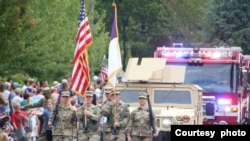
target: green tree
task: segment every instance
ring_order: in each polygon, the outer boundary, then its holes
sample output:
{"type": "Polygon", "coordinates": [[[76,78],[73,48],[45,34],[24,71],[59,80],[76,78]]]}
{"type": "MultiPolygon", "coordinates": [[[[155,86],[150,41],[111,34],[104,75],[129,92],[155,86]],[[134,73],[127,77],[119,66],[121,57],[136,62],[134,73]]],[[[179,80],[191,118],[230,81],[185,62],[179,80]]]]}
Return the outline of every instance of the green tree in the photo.
{"type": "Polygon", "coordinates": [[[209,3],[210,4],[209,8],[207,12],[208,21],[210,25],[208,37],[208,42],[211,43],[219,45],[227,44],[231,46],[240,46],[243,48],[244,52],[248,54],[250,53],[249,46],[250,40],[249,42],[250,32],[250,1],[238,0],[222,0],[224,1],[216,0],[210,0],[209,3]]]}
{"type": "Polygon", "coordinates": [[[1,34],[0,41],[1,43],[0,48],[1,52],[0,59],[1,63],[0,64],[0,75],[5,74],[10,74],[14,71],[13,68],[14,64],[11,63],[13,59],[12,56],[14,56],[18,54],[21,54],[25,47],[24,37],[21,35],[23,35],[23,31],[31,28],[30,18],[31,19],[33,19],[32,15],[27,15],[25,14],[30,12],[30,9],[25,8],[30,1],[28,0],[27,1],[21,0],[17,0],[13,1],[0,1],[0,30],[1,34]]]}
{"type": "MultiPolygon", "coordinates": [[[[71,75],[73,56],[75,45],[80,4],[80,0],[75,1],[59,0],[55,0],[51,1],[47,0],[40,1],[18,0],[13,1],[0,1],[0,18],[1,22],[0,27],[1,32],[4,36],[0,37],[1,44],[0,47],[1,51],[0,62],[0,75],[5,75],[18,74],[17,77],[21,74],[26,75],[40,79],[47,79],[50,81],[61,78],[65,75],[71,75]]],[[[124,43],[126,44],[127,56],[124,57],[126,61],[131,57],[145,57],[152,56],[156,47],[166,45],[172,45],[173,42],[182,42],[188,45],[194,42],[202,42],[201,34],[206,25],[206,20],[203,15],[203,11],[206,6],[206,0],[191,0],[187,1],[183,0],[142,0],[138,1],[130,0],[116,0],[118,13],[119,38],[122,55],[124,50],[124,43]],[[139,31],[143,23],[149,35],[143,39],[139,31]]],[[[89,49],[89,61],[91,74],[98,74],[101,67],[102,59],[104,55],[108,56],[109,39],[111,27],[112,13],[112,1],[107,2],[103,0],[91,0],[86,2],[86,9],[89,19],[93,38],[93,42],[89,49]]]]}
{"type": "MultiPolygon", "coordinates": [[[[199,1],[195,0],[191,0],[187,1],[183,0],[150,0],[152,1],[144,0],[137,1],[131,0],[122,1],[117,0],[118,16],[118,23],[120,36],[120,44],[122,51],[122,55],[125,49],[129,50],[127,55],[126,60],[131,57],[144,57],[153,56],[153,53],[156,47],[165,45],[168,46],[172,45],[173,42],[182,42],[187,45],[188,45],[194,42],[202,42],[201,34],[202,28],[205,22],[203,10],[204,6],[206,5],[206,1],[204,0],[199,1]],[[147,38],[141,38],[139,32],[142,23],[144,23],[148,34],[147,38]],[[125,38],[123,33],[124,25],[124,21],[126,21],[126,33],[125,38]],[[124,49],[123,41],[125,40],[126,48],[124,49]]],[[[98,11],[101,11],[103,9],[107,9],[107,13],[111,13],[111,2],[109,3],[100,0],[101,5],[98,5],[98,11]]],[[[107,14],[107,18],[106,24],[107,30],[110,30],[110,23],[112,14],[107,14]]]]}
{"type": "MultiPolygon", "coordinates": [[[[39,1],[33,1],[28,4],[20,0],[18,3],[1,1],[1,7],[5,7],[1,10],[1,18],[3,22],[1,28],[5,36],[1,36],[0,40],[3,41],[1,47],[2,51],[1,67],[0,75],[12,75],[19,73],[27,74],[32,77],[35,77],[39,79],[46,79],[50,81],[60,79],[66,75],[71,75],[72,71],[72,64],[76,38],[80,4],[80,0],[76,1],[56,0],[51,1],[47,0],[39,1]],[[16,11],[11,9],[20,9],[21,6],[21,16],[17,16],[16,11]],[[17,22],[14,24],[10,24],[13,22],[17,22]],[[5,49],[7,45],[8,49],[5,49]]],[[[89,63],[93,72],[100,69],[103,54],[105,54],[105,50],[107,43],[107,34],[103,29],[102,24],[102,20],[105,14],[105,12],[101,14],[94,12],[91,1],[87,1],[86,6],[86,10],[88,14],[93,38],[93,43],[89,49],[89,63]]]]}

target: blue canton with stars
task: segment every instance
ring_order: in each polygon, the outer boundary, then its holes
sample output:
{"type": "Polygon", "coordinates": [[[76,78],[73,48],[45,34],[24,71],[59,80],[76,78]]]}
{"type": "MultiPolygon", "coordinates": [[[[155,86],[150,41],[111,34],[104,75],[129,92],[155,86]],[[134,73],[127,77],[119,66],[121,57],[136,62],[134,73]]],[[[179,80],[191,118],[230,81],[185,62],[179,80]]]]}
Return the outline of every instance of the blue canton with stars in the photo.
{"type": "Polygon", "coordinates": [[[85,17],[85,7],[84,0],[81,1],[81,6],[80,10],[79,21],[78,26],[79,28],[81,23],[85,17]]]}

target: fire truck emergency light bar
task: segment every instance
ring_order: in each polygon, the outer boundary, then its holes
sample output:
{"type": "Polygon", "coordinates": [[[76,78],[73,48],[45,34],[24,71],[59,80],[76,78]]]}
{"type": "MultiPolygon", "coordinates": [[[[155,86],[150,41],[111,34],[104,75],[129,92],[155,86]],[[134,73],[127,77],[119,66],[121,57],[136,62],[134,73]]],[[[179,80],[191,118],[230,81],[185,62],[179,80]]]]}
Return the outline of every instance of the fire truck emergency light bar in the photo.
{"type": "Polygon", "coordinates": [[[200,50],[196,48],[192,49],[194,50],[174,50],[176,49],[162,50],[161,53],[162,57],[167,57],[184,58],[186,59],[191,58],[205,58],[218,59],[222,57],[231,57],[233,56],[233,52],[231,51],[212,51],[200,50]]]}
{"type": "MultiPolygon", "coordinates": [[[[237,55],[238,54],[242,52],[241,48],[237,47],[225,48],[199,48],[193,47],[195,48],[188,47],[190,48],[186,48],[180,47],[182,48],[164,47],[158,47],[155,53],[155,54],[157,58],[180,59],[186,59],[195,58],[206,59],[217,60],[215,59],[235,60],[237,55]]],[[[179,46],[181,46],[180,44],[179,46]]]]}

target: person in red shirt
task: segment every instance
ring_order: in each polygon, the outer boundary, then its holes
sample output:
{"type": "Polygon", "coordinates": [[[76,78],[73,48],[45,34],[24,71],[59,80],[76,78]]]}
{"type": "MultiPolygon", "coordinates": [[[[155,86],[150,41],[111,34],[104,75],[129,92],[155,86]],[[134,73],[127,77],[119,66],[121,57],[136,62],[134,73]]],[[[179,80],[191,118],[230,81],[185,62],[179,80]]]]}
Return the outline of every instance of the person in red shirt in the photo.
{"type": "Polygon", "coordinates": [[[14,102],[13,106],[15,110],[15,112],[13,112],[11,116],[11,120],[13,124],[14,130],[18,130],[17,129],[21,124],[22,122],[22,124],[25,130],[26,128],[25,122],[29,121],[28,120],[28,117],[26,112],[19,109],[21,108],[21,107],[19,102],[15,103],[14,102]]]}

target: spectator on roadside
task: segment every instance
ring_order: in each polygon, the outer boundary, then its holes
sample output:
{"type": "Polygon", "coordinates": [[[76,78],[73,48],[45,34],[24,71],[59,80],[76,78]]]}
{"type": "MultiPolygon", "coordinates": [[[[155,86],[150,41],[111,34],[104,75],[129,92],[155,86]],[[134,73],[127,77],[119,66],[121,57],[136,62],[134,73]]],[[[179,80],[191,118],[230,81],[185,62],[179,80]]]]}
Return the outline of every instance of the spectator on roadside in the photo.
{"type": "MultiPolygon", "coordinates": [[[[9,94],[8,100],[10,104],[9,107],[10,105],[10,116],[13,112],[13,108],[14,109],[12,104],[13,102],[12,101],[13,99],[16,95],[16,88],[18,88],[22,90],[21,91],[23,90],[21,89],[19,83],[15,82],[13,83],[12,83],[11,87],[10,96],[9,94]]],[[[20,96],[22,97],[21,94],[20,96]]]]}
{"type": "Polygon", "coordinates": [[[22,88],[23,92],[26,90],[27,87],[28,89],[29,85],[29,81],[30,80],[26,79],[24,80],[24,84],[22,88]]]}
{"type": "Polygon", "coordinates": [[[27,111],[29,120],[28,124],[29,130],[28,132],[30,140],[32,141],[36,141],[37,136],[38,138],[39,126],[39,120],[37,115],[35,114],[37,111],[40,112],[39,108],[38,111],[36,108],[32,108],[34,109],[29,109],[31,110],[27,111]]]}
{"type": "Polygon", "coordinates": [[[52,130],[48,127],[48,123],[50,116],[51,113],[54,107],[54,103],[55,105],[54,101],[50,100],[48,100],[47,103],[47,108],[45,108],[43,112],[35,112],[34,114],[41,116],[43,116],[45,119],[45,123],[43,127],[42,128],[41,134],[45,133],[46,135],[46,137],[47,141],[52,141],[52,130]]]}
{"type": "Polygon", "coordinates": [[[7,119],[5,119],[9,117],[6,117],[1,120],[0,121],[0,141],[9,141],[8,137],[8,133],[6,133],[6,127],[7,119]]]}
{"type": "Polygon", "coordinates": [[[22,89],[20,88],[16,88],[15,91],[16,96],[13,96],[15,97],[11,100],[11,104],[10,105],[12,109],[11,110],[13,113],[15,111],[13,105],[13,104],[17,102],[20,103],[23,101],[23,98],[21,97],[22,93],[22,89]]]}
{"type": "Polygon", "coordinates": [[[56,87],[54,86],[52,86],[51,88],[52,94],[52,95],[56,100],[59,96],[59,94],[56,87]]]}
{"type": "Polygon", "coordinates": [[[5,106],[3,104],[1,105],[0,103],[0,120],[7,116],[9,115],[7,114],[5,106]]]}
{"type": "Polygon", "coordinates": [[[22,124],[24,128],[25,130],[26,128],[26,124],[24,123],[28,121],[28,117],[26,112],[25,111],[21,111],[20,103],[16,102],[18,103],[14,103],[13,106],[15,110],[11,116],[11,120],[14,128],[14,130],[18,130],[16,129],[22,124]]]}
{"type": "MultiPolygon", "coordinates": [[[[7,82],[5,82],[4,85],[4,93],[3,91],[6,102],[7,101],[9,101],[9,97],[11,88],[11,83],[7,82]]],[[[5,106],[7,114],[9,115],[10,113],[10,103],[8,102],[5,106]]]]}
{"type": "Polygon", "coordinates": [[[14,128],[11,123],[10,121],[10,117],[8,116],[4,117],[3,120],[5,120],[5,131],[9,137],[9,141],[14,141],[15,135],[16,137],[16,133],[14,132],[14,128]]]}
{"type": "Polygon", "coordinates": [[[4,85],[1,81],[0,83],[0,119],[1,119],[6,116],[7,116],[7,114],[5,104],[9,103],[8,102],[5,98],[4,95],[3,91],[4,93],[4,85]]]}
{"type": "Polygon", "coordinates": [[[23,96],[23,101],[21,102],[20,103],[21,106],[23,106],[31,103],[31,97],[28,93],[24,93],[23,96]]]}
{"type": "Polygon", "coordinates": [[[41,80],[40,83],[40,88],[43,89],[49,86],[48,81],[46,80],[41,80]]]}

